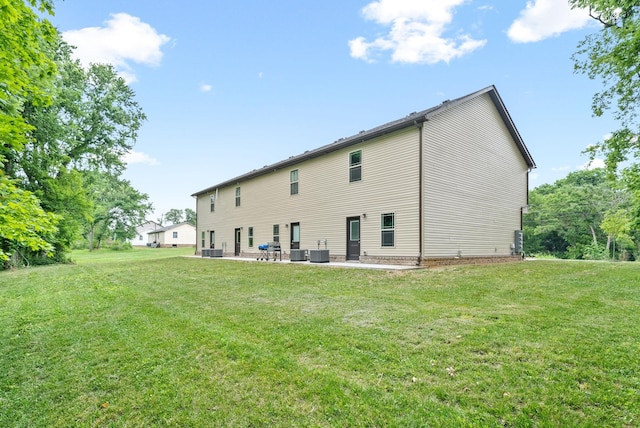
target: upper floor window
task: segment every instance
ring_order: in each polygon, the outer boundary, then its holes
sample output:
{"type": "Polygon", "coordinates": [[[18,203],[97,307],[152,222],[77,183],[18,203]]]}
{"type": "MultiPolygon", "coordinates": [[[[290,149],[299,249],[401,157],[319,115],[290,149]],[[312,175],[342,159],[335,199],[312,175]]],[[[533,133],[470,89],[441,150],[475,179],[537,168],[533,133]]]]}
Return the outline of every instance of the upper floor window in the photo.
{"type": "Polygon", "coordinates": [[[241,199],[240,198],[240,187],[236,187],[235,190],[235,205],[236,207],[240,206],[241,199]]]}
{"type": "Polygon", "coordinates": [[[294,170],[290,171],[290,194],[293,195],[298,194],[298,183],[299,173],[297,168],[296,170],[294,170]]]}
{"type": "Polygon", "coordinates": [[[211,194],[210,197],[210,212],[214,212],[215,210],[215,198],[216,200],[215,194],[211,194]]]}
{"type": "Polygon", "coordinates": [[[350,153],[349,156],[350,167],[349,170],[349,181],[351,182],[360,181],[362,176],[362,170],[361,172],[362,164],[362,150],[358,150],[350,153]]]}
{"type": "Polygon", "coordinates": [[[395,245],[395,213],[386,213],[381,215],[381,246],[386,247],[391,247],[395,245]]]}

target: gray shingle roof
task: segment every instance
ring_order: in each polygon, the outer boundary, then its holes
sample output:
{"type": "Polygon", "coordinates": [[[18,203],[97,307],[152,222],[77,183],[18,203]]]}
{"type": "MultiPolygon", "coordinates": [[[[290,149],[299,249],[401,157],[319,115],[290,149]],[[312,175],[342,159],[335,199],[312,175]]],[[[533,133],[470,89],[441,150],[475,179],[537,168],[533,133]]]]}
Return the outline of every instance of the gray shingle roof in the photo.
{"type": "Polygon", "coordinates": [[[393,132],[427,121],[431,117],[472,99],[485,94],[489,94],[523,157],[530,168],[536,168],[535,163],[524,143],[499,95],[495,86],[491,85],[478,91],[453,100],[447,100],[438,105],[422,111],[412,113],[400,119],[382,125],[346,138],[340,138],[334,142],[275,163],[252,171],[209,187],[190,195],[197,196],[208,193],[216,189],[244,181],[318,157],[393,132]]]}

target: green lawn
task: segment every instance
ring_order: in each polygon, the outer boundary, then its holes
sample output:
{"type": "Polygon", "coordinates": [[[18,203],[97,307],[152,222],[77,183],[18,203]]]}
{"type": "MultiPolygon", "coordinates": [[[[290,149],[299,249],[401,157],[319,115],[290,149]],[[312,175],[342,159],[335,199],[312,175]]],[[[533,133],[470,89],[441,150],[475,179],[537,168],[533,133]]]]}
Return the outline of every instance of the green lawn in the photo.
{"type": "Polygon", "coordinates": [[[177,257],[192,250],[149,249],[126,252],[75,253],[76,265],[42,267],[0,273],[0,427],[278,426],[285,427],[546,426],[632,427],[640,424],[640,263],[594,263],[549,261],[414,271],[380,271],[177,257]]]}

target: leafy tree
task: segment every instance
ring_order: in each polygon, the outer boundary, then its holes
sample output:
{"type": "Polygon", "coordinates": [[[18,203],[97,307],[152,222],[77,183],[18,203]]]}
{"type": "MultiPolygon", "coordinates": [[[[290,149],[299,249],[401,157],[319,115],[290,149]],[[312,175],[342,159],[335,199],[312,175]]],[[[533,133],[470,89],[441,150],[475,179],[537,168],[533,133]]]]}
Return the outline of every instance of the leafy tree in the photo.
{"type": "Polygon", "coordinates": [[[587,36],[580,44],[573,58],[576,71],[585,74],[592,79],[600,78],[604,88],[593,96],[592,111],[597,116],[603,115],[605,111],[612,110],[615,118],[620,122],[620,128],[612,133],[611,137],[593,146],[589,150],[592,157],[602,153],[606,158],[606,164],[610,175],[615,175],[619,165],[628,160],[640,157],[640,147],[638,137],[640,126],[638,119],[640,92],[640,30],[640,2],[636,0],[568,0],[572,7],[587,8],[593,18],[603,25],[599,32],[587,36]]]}
{"type": "Polygon", "coordinates": [[[89,244],[89,249],[99,248],[104,240],[122,241],[133,238],[136,232],[136,226],[142,223],[153,207],[148,200],[148,195],[141,193],[132,187],[129,181],[120,179],[111,174],[100,172],[85,173],[85,184],[91,195],[91,213],[86,223],[85,235],[89,244]]]}
{"type": "MultiPolygon", "coordinates": [[[[30,228],[31,232],[41,230],[47,242],[46,249],[59,261],[86,225],[92,239],[99,230],[98,244],[104,235],[114,240],[126,237],[132,233],[131,221],[137,223],[136,215],[150,211],[148,196],[137,192],[128,182],[115,178],[124,168],[123,155],[131,149],[137,137],[137,133],[145,117],[131,90],[110,65],[93,64],[86,70],[71,56],[72,48],[65,43],[48,21],[39,19],[31,7],[52,13],[52,4],[47,0],[0,0],[0,177],[3,181],[3,191],[14,199],[26,201],[23,207],[33,209],[32,218],[43,218],[45,212],[56,213],[57,228],[30,228]],[[34,198],[40,203],[26,203],[34,198]]],[[[5,211],[0,225],[2,249],[25,245],[31,248],[36,246],[31,236],[19,236],[17,232],[25,230],[15,227],[24,217],[24,212],[5,211]]],[[[30,256],[39,257],[40,251],[33,250],[30,256]]]]}
{"type": "Polygon", "coordinates": [[[21,150],[26,141],[26,136],[32,128],[27,124],[21,115],[25,99],[30,98],[34,104],[43,106],[50,103],[50,96],[48,90],[55,74],[56,68],[52,59],[47,56],[48,46],[54,44],[57,32],[46,19],[39,19],[28,4],[33,6],[40,5],[40,10],[52,13],[52,6],[48,1],[38,2],[32,0],[27,3],[21,0],[5,0],[0,7],[0,139],[0,167],[4,167],[7,150],[21,150]]]}
{"type": "Polygon", "coordinates": [[[195,210],[188,208],[184,209],[186,219],[185,221],[190,224],[195,226],[196,224],[196,214],[195,210]]]}
{"type": "Polygon", "coordinates": [[[525,216],[524,229],[528,253],[547,252],[564,257],[572,256],[582,258],[588,252],[591,256],[598,252],[596,248],[603,247],[606,236],[600,228],[605,212],[628,205],[629,193],[608,181],[604,169],[594,169],[574,172],[552,184],[545,184],[533,190],[530,195],[530,212],[525,216]]]}
{"type": "Polygon", "coordinates": [[[54,234],[57,230],[55,226],[59,217],[51,213],[47,213],[40,207],[38,199],[30,192],[20,189],[4,176],[0,176],[0,224],[0,261],[7,261],[16,252],[21,250],[42,251],[50,255],[53,251],[53,247],[47,240],[48,235],[54,234]]]}
{"type": "Polygon", "coordinates": [[[611,210],[605,213],[601,226],[602,228],[608,235],[609,240],[607,244],[607,249],[609,249],[609,241],[613,242],[612,258],[615,259],[616,248],[615,246],[617,241],[625,239],[630,240],[629,233],[631,229],[631,222],[629,212],[623,209],[619,209],[615,211],[611,210]]]}
{"type": "Polygon", "coordinates": [[[119,174],[124,168],[123,156],[133,147],[138,131],[146,117],[135,99],[135,95],[110,65],[93,64],[85,71],[78,61],[71,58],[72,48],[59,39],[54,54],[59,72],[54,86],[50,91],[53,95],[52,103],[44,107],[28,102],[23,114],[27,122],[34,129],[26,149],[16,153],[13,161],[28,185],[37,186],[43,179],[54,178],[61,169],[75,169],[80,171],[97,170],[119,174]]]}
{"type": "MultiPolygon", "coordinates": [[[[139,105],[135,102],[133,93],[110,65],[93,64],[85,71],[78,61],[71,58],[72,48],[59,39],[50,52],[56,61],[58,72],[56,81],[50,91],[52,98],[52,103],[43,107],[27,99],[23,113],[25,119],[32,129],[29,140],[22,150],[10,152],[7,163],[20,179],[22,187],[33,192],[42,202],[42,207],[46,210],[62,214],[58,232],[54,239],[57,258],[63,258],[64,253],[81,235],[84,225],[90,225],[87,235],[91,237],[91,247],[97,230],[98,245],[106,234],[111,239],[132,233],[127,220],[111,224],[119,205],[125,204],[122,194],[126,195],[128,207],[132,204],[131,198],[134,194],[140,196],[139,205],[148,206],[147,196],[136,192],[129,184],[107,179],[115,187],[106,189],[104,194],[91,191],[94,177],[116,176],[124,169],[123,154],[132,148],[139,129],[145,117],[139,105]],[[104,206],[109,202],[114,202],[114,206],[104,206]],[[115,193],[122,193],[117,197],[111,197],[115,193]]],[[[124,212],[132,211],[127,207],[124,212]]]]}
{"type": "Polygon", "coordinates": [[[41,12],[52,12],[52,5],[47,1],[39,2],[32,0],[27,3],[20,0],[4,0],[0,6],[0,260],[6,260],[17,250],[24,248],[34,251],[44,251],[50,254],[51,246],[44,238],[55,231],[56,216],[45,213],[34,195],[19,188],[7,166],[7,153],[22,150],[27,140],[27,135],[32,129],[22,117],[25,101],[28,97],[34,105],[46,106],[51,100],[48,90],[52,84],[56,68],[54,63],[46,54],[50,45],[54,43],[56,32],[52,25],[45,19],[40,19],[30,7],[39,6],[41,12]]]}
{"type": "Polygon", "coordinates": [[[172,209],[171,209],[166,213],[164,217],[166,221],[170,221],[173,224],[178,224],[182,222],[184,214],[183,210],[174,208],[172,209]]]}

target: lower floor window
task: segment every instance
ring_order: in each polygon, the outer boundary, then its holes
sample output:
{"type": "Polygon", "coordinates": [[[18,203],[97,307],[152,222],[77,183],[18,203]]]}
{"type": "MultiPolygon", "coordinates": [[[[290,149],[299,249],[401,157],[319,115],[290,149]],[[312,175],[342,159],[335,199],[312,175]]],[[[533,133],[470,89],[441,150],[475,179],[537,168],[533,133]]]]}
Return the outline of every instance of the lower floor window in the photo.
{"type": "Polygon", "coordinates": [[[386,213],[381,215],[381,246],[386,247],[391,247],[395,245],[395,213],[386,213]]]}
{"type": "Polygon", "coordinates": [[[248,230],[248,245],[249,247],[253,247],[254,242],[254,238],[253,227],[249,227],[248,230]]]}

